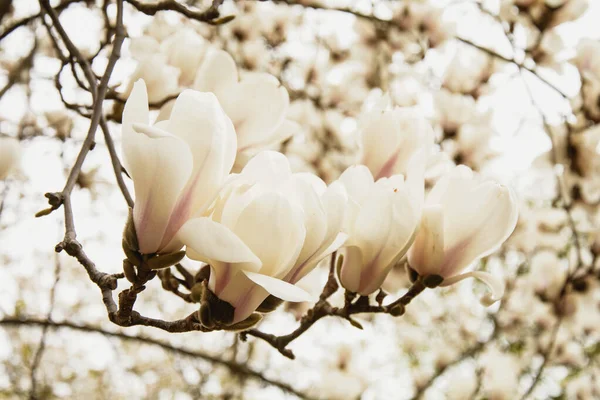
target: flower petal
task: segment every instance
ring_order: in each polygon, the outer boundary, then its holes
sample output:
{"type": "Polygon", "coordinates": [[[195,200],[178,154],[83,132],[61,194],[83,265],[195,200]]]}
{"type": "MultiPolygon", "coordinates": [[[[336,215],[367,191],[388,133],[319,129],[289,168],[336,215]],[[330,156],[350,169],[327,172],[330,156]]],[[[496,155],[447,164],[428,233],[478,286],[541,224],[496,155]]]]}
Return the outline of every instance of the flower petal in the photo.
{"type": "MultiPolygon", "coordinates": [[[[256,196],[240,214],[233,230],[263,263],[260,272],[267,275],[281,277],[291,269],[300,252],[304,242],[306,232],[303,222],[303,212],[298,206],[294,205],[283,195],[275,192],[267,192],[256,196]]],[[[229,201],[235,201],[231,197],[229,201]]]]}
{"type": "Polygon", "coordinates": [[[418,232],[411,248],[408,253],[408,261],[410,266],[422,276],[435,274],[436,275],[440,274],[440,267],[444,259],[444,210],[438,205],[424,207],[423,213],[418,232]]]}
{"type": "Polygon", "coordinates": [[[478,279],[485,283],[489,287],[490,292],[483,296],[480,301],[485,306],[489,306],[502,298],[505,290],[505,282],[489,273],[481,271],[474,271],[451,277],[444,280],[440,286],[445,287],[453,284],[470,277],[478,279]]]}
{"type": "Polygon", "coordinates": [[[312,295],[297,286],[264,274],[242,271],[249,279],[266,290],[271,294],[285,301],[300,302],[306,301],[307,302],[312,302],[316,301],[312,295]]]}
{"type": "Polygon", "coordinates": [[[147,99],[143,82],[138,82],[135,86],[132,95],[126,104],[124,112],[123,137],[123,153],[124,163],[134,183],[136,203],[134,207],[134,220],[139,241],[141,253],[152,253],[160,250],[160,246],[172,211],[183,188],[192,170],[192,158],[189,148],[186,143],[164,131],[143,124],[147,123],[147,112],[148,108],[147,99]]]}
{"type": "Polygon", "coordinates": [[[206,53],[203,61],[197,73],[193,86],[194,89],[203,92],[213,92],[220,100],[227,95],[227,91],[230,87],[238,82],[238,76],[237,67],[232,57],[225,51],[213,48],[210,48],[206,53]]]}
{"type": "Polygon", "coordinates": [[[213,221],[205,217],[191,219],[183,225],[178,234],[179,239],[188,247],[188,256],[193,259],[205,262],[210,264],[216,261],[228,263],[242,263],[250,267],[255,271],[259,270],[262,263],[258,257],[252,252],[244,242],[227,227],[219,223],[213,221]]]}
{"type": "MultiPolygon", "coordinates": [[[[512,233],[516,226],[518,215],[517,203],[511,190],[504,186],[491,182],[479,186],[479,193],[473,195],[479,200],[469,214],[469,220],[458,226],[454,235],[462,239],[458,242],[454,242],[450,249],[446,243],[447,254],[442,267],[442,275],[448,277],[459,273],[475,260],[490,254],[496,250],[512,233]]],[[[457,220],[454,225],[458,224],[457,220]]]]}
{"type": "Polygon", "coordinates": [[[277,129],[283,123],[289,104],[289,96],[287,90],[271,79],[257,77],[250,80],[244,80],[228,90],[227,96],[219,96],[221,103],[235,126],[235,130],[238,136],[238,148],[243,151],[251,147],[260,145],[272,141],[277,129]]]}

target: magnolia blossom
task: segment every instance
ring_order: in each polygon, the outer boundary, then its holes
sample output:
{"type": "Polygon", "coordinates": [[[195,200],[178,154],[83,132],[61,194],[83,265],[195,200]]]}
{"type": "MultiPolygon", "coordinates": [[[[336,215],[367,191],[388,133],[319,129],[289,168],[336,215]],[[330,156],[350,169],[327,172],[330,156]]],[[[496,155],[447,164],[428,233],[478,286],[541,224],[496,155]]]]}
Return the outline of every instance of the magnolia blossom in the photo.
{"type": "Polygon", "coordinates": [[[181,93],[174,104],[170,119],[159,122],[152,126],[149,122],[148,98],[144,81],[135,82],[133,90],[125,105],[123,116],[123,152],[124,164],[134,183],[136,201],[133,211],[134,221],[141,253],[166,253],[180,250],[181,244],[174,238],[177,231],[190,218],[202,215],[209,207],[230,171],[235,158],[236,138],[233,126],[213,94],[187,90],[181,93]]]}
{"type": "Polygon", "coordinates": [[[416,110],[397,107],[393,109],[388,108],[389,98],[385,95],[373,108],[363,115],[360,123],[361,127],[361,153],[360,164],[365,165],[371,172],[375,180],[398,174],[406,174],[410,160],[419,150],[433,148],[433,131],[428,121],[423,117],[416,116],[416,110]]]}
{"type": "Polygon", "coordinates": [[[498,300],[504,291],[503,284],[488,273],[479,271],[460,274],[463,270],[476,260],[493,252],[508,238],[515,228],[518,216],[517,203],[514,195],[510,189],[489,180],[478,180],[467,166],[458,166],[438,181],[427,197],[419,230],[408,257],[410,267],[422,276],[437,275],[444,279],[440,286],[447,286],[469,277],[479,278],[489,286],[492,293],[484,298],[484,302],[490,304],[498,300]]]}
{"type": "Polygon", "coordinates": [[[304,173],[292,173],[286,157],[278,152],[265,151],[252,158],[239,175],[234,175],[221,191],[210,216],[191,220],[184,225],[179,234],[180,240],[187,245],[187,253],[190,258],[209,263],[211,270],[208,287],[218,298],[227,302],[236,309],[231,325],[248,318],[269,294],[288,301],[311,301],[312,297],[294,284],[314,268],[319,261],[339,248],[345,239],[345,235],[341,234],[346,200],[345,190],[339,184],[328,187],[316,176],[304,173]]]}
{"type": "Polygon", "coordinates": [[[166,58],[161,54],[152,54],[141,61],[132,76],[130,85],[125,92],[131,93],[135,82],[141,79],[146,82],[148,99],[152,103],[159,103],[177,94],[179,90],[178,82],[180,71],[176,68],[168,64],[166,58]]]}
{"type": "MultiPolygon", "coordinates": [[[[247,163],[250,158],[261,150],[280,143],[292,135],[296,129],[295,124],[284,119],[289,105],[289,97],[287,91],[274,76],[263,73],[248,73],[240,77],[234,60],[227,52],[209,47],[198,70],[192,86],[196,90],[214,93],[219,102],[234,125],[237,136],[238,153],[234,168],[237,172],[247,163]]],[[[171,111],[172,103],[162,108],[158,120],[167,118],[171,111]]]]}
{"type": "Polygon", "coordinates": [[[345,228],[349,236],[344,249],[344,260],[339,273],[341,283],[347,290],[364,295],[369,295],[379,288],[391,269],[406,253],[413,240],[420,218],[424,192],[424,181],[425,157],[418,153],[409,164],[406,181],[402,175],[395,175],[375,181],[369,169],[362,165],[349,167],[338,180],[347,188],[349,199],[345,228]]]}
{"type": "Polygon", "coordinates": [[[0,180],[4,180],[13,169],[15,168],[19,161],[20,157],[20,145],[18,140],[13,138],[4,137],[0,137],[0,180]]]}
{"type": "Polygon", "coordinates": [[[178,78],[180,86],[188,86],[192,84],[195,78],[198,69],[208,48],[208,43],[196,32],[191,27],[178,30],[174,33],[159,41],[150,36],[144,36],[132,39],[130,49],[133,56],[140,61],[140,65],[146,63],[147,58],[155,55],[160,54],[169,65],[177,69],[178,73],[178,78]]]}

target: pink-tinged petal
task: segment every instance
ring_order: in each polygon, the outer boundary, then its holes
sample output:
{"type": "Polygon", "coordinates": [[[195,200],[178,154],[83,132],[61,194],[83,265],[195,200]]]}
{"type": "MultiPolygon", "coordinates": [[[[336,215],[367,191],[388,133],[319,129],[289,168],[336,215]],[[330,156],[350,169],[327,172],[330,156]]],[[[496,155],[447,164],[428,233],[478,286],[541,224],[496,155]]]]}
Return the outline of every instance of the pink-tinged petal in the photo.
{"type": "Polygon", "coordinates": [[[364,265],[369,265],[377,257],[381,255],[391,231],[395,221],[392,220],[392,207],[393,191],[381,185],[376,185],[371,187],[367,196],[356,218],[354,225],[349,232],[350,236],[349,243],[360,247],[362,252],[362,257],[364,265]]]}
{"type": "Polygon", "coordinates": [[[310,302],[314,302],[315,300],[313,296],[299,287],[279,279],[267,275],[245,271],[242,272],[251,280],[258,285],[262,287],[274,296],[286,301],[297,302],[301,302],[305,301],[310,302]]]}
{"type": "Polygon", "coordinates": [[[361,249],[356,246],[348,246],[343,249],[344,260],[339,275],[340,281],[343,287],[351,292],[358,292],[361,284],[361,276],[363,265],[363,259],[361,249]]]}
{"type": "Polygon", "coordinates": [[[422,276],[429,275],[440,275],[440,267],[445,257],[444,250],[444,210],[439,206],[426,206],[424,209],[419,229],[415,239],[408,253],[408,261],[410,266],[422,276]]]}
{"type": "Polygon", "coordinates": [[[191,173],[192,165],[192,158],[187,144],[178,138],[172,136],[167,132],[143,124],[147,123],[148,115],[147,99],[143,81],[135,85],[132,95],[126,104],[124,112],[123,137],[123,153],[124,163],[134,183],[135,195],[134,219],[140,246],[140,251],[144,253],[152,253],[161,250],[160,245],[171,213],[179,195],[191,173]]]}
{"type": "Polygon", "coordinates": [[[218,295],[220,299],[225,301],[232,305],[235,309],[234,314],[233,323],[239,322],[250,316],[266,298],[269,294],[264,288],[258,285],[251,280],[240,270],[236,270],[227,283],[226,287],[223,288],[218,295]]]}
{"type": "Polygon", "coordinates": [[[484,306],[489,306],[502,298],[505,290],[505,282],[489,273],[481,271],[474,271],[454,276],[444,280],[440,286],[444,287],[454,284],[467,278],[475,278],[480,280],[486,284],[489,289],[489,293],[487,293],[482,297],[481,302],[484,306]]]}
{"type": "Polygon", "coordinates": [[[213,201],[231,169],[235,158],[236,140],[231,122],[219,105],[215,96],[210,93],[201,93],[187,89],[177,98],[168,123],[168,130],[188,143],[193,155],[194,164],[191,176],[179,199],[168,226],[162,246],[169,247],[170,241],[175,235],[177,231],[189,218],[204,214],[207,209],[213,201]]]}
{"type": "Polygon", "coordinates": [[[480,186],[479,194],[474,195],[479,198],[478,206],[471,210],[468,217],[471,221],[463,228],[455,222],[456,229],[452,234],[462,238],[460,242],[453,243],[451,248],[446,245],[447,254],[442,264],[442,276],[450,277],[459,273],[474,261],[497,250],[501,245],[512,233],[516,226],[518,215],[517,202],[510,188],[490,182],[485,184],[480,186]]]}

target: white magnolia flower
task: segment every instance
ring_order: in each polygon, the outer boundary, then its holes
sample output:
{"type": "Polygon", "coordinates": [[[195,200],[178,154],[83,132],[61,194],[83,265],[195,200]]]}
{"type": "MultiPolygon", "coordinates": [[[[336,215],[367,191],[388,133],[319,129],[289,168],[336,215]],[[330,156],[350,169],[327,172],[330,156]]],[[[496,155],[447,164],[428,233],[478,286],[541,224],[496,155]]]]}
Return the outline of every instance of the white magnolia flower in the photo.
{"type": "Polygon", "coordinates": [[[359,165],[348,168],[338,179],[348,190],[349,202],[345,229],[349,236],[344,249],[344,260],[340,272],[340,281],[347,290],[364,295],[369,295],[379,288],[391,269],[406,253],[414,238],[415,231],[419,223],[424,193],[424,180],[425,158],[422,154],[417,154],[409,166],[406,181],[402,175],[395,175],[375,181],[367,166],[359,165]]]}
{"type": "Polygon", "coordinates": [[[467,166],[458,166],[438,181],[427,197],[419,230],[408,257],[410,267],[422,276],[437,275],[444,279],[440,286],[447,286],[469,277],[474,277],[482,280],[490,287],[492,294],[485,297],[484,302],[490,304],[498,300],[504,291],[503,284],[488,273],[479,271],[460,274],[463,270],[476,260],[492,253],[508,238],[515,228],[518,216],[517,203],[514,195],[510,189],[489,180],[478,180],[467,166]]]}
{"type": "Polygon", "coordinates": [[[9,174],[17,165],[20,159],[20,144],[18,140],[13,138],[4,137],[0,137],[0,180],[4,180],[9,174]]]}
{"type": "MultiPolygon", "coordinates": [[[[143,36],[131,39],[130,51],[134,57],[142,64],[152,64],[153,58],[159,54],[167,64],[177,70],[177,80],[179,85],[183,87],[189,87],[193,82],[206,52],[209,46],[205,39],[194,30],[188,27],[176,31],[160,41],[150,36],[143,36]]],[[[143,72],[150,74],[152,71],[148,69],[143,72]]],[[[140,77],[146,80],[145,75],[140,77]]]]}
{"type": "Polygon", "coordinates": [[[428,121],[424,117],[416,115],[415,109],[405,109],[397,107],[393,109],[388,108],[389,98],[385,95],[374,107],[363,115],[360,122],[361,128],[361,149],[360,164],[367,166],[376,180],[398,174],[406,174],[409,162],[414,155],[424,149],[426,153],[433,149],[433,131],[428,121]]]}
{"type": "Polygon", "coordinates": [[[238,156],[236,160],[236,170],[240,170],[252,156],[274,144],[280,143],[289,137],[295,129],[289,121],[284,119],[289,105],[289,96],[287,91],[274,76],[264,73],[248,73],[240,78],[234,59],[227,52],[211,48],[207,53],[194,82],[193,88],[197,90],[213,92],[234,124],[238,143],[238,156]]]}
{"type": "Polygon", "coordinates": [[[153,126],[149,125],[148,99],[145,82],[137,81],[125,106],[123,116],[123,152],[124,164],[134,183],[136,202],[133,211],[134,222],[138,238],[140,252],[146,254],[158,252],[165,253],[180,250],[181,244],[173,238],[181,226],[190,218],[202,215],[212,202],[229,173],[235,159],[236,139],[232,124],[213,94],[187,90],[181,93],[174,104],[170,119],[158,122],[153,126]]]}
{"type": "Polygon", "coordinates": [[[208,287],[218,298],[227,302],[236,309],[232,324],[242,321],[252,314],[265,298],[270,294],[287,301],[311,301],[312,297],[294,284],[314,268],[318,262],[339,248],[346,236],[341,234],[346,200],[345,191],[340,184],[328,187],[313,174],[299,173],[292,174],[287,158],[279,152],[265,151],[252,158],[239,175],[234,175],[221,191],[210,217],[193,219],[184,225],[179,234],[181,241],[187,245],[187,254],[191,258],[208,263],[211,269],[208,287]]]}
{"type": "Polygon", "coordinates": [[[138,65],[131,78],[130,84],[125,93],[131,93],[133,90],[134,83],[141,79],[145,82],[148,98],[151,103],[159,103],[175,95],[179,92],[179,86],[178,82],[180,73],[178,69],[168,64],[166,58],[163,54],[157,53],[144,58],[138,65]]]}

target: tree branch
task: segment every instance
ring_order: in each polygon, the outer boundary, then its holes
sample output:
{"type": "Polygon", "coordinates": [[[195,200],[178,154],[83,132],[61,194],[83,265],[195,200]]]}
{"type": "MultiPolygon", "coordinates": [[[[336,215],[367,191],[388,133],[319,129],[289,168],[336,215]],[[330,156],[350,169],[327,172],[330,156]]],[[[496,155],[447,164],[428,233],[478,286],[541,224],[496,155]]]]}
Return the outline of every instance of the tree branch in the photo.
{"type": "Polygon", "coordinates": [[[36,326],[54,329],[68,329],[81,332],[90,333],[98,333],[105,336],[138,343],[156,346],[161,348],[166,351],[187,357],[201,359],[214,364],[225,367],[234,373],[258,380],[268,385],[274,386],[301,399],[310,400],[316,400],[316,398],[309,396],[294,389],[291,385],[268,378],[261,373],[236,362],[219,358],[204,352],[196,350],[190,350],[172,345],[149,337],[128,335],[123,333],[106,331],[101,328],[90,325],[79,325],[66,321],[60,322],[30,318],[18,319],[20,318],[5,318],[0,321],[0,326],[13,327],[19,327],[36,326]]]}

